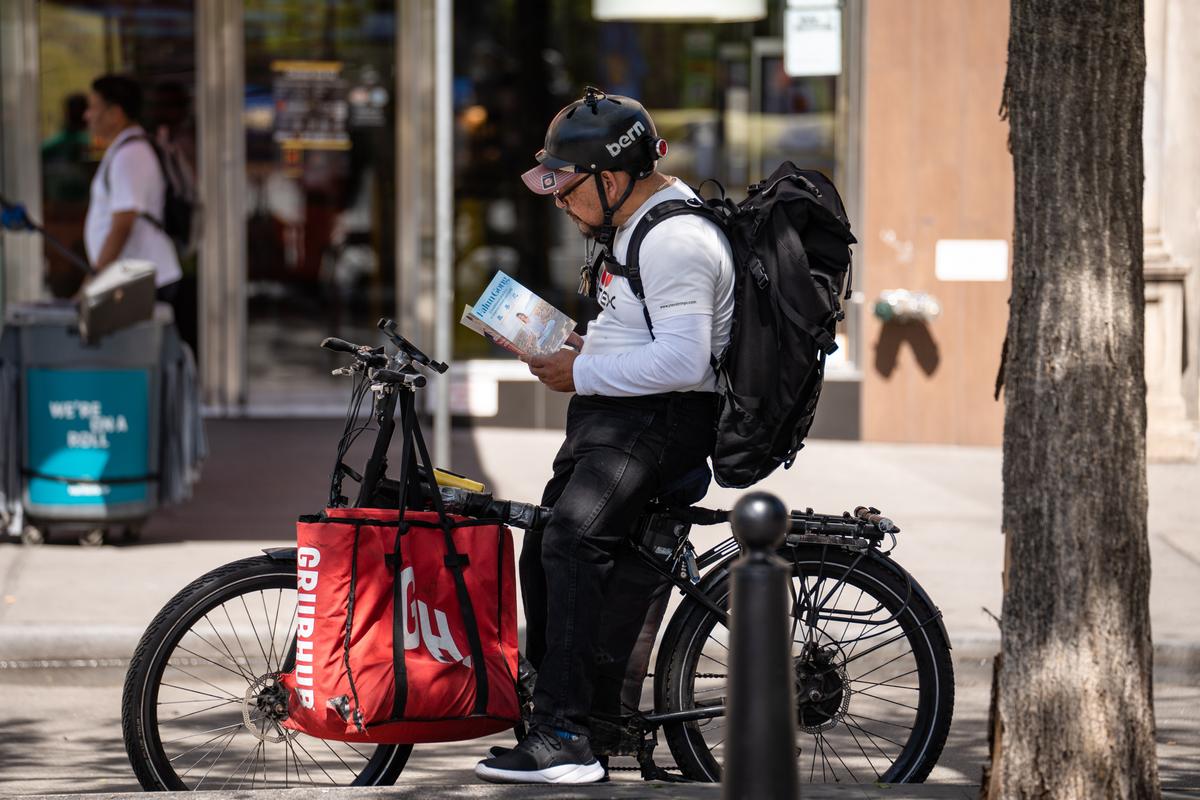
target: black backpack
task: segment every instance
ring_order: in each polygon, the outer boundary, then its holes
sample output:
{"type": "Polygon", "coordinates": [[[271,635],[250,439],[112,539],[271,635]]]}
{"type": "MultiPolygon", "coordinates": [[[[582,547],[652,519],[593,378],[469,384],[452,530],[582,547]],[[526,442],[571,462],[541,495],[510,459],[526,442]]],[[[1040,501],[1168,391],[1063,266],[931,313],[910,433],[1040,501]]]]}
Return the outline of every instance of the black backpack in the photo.
{"type": "Polygon", "coordinates": [[[735,302],[730,343],[714,362],[719,400],[716,443],[712,457],[715,479],[723,487],[745,488],[761,480],[782,465],[790,467],[812,425],[823,380],[826,357],[837,349],[834,337],[836,323],[845,318],[839,300],[850,297],[851,244],[855,243],[841,198],[832,182],[819,171],[798,169],[792,162],[784,162],[768,179],[749,187],[747,199],[737,205],[723,196],[705,201],[695,199],[666,201],[651,208],[633,229],[625,266],[608,261],[605,269],[628,279],[635,295],[642,301],[648,327],[653,331],[642,288],[638,258],[640,243],[655,225],[677,214],[699,214],[717,223],[725,232],[734,254],[735,302]]]}
{"type": "MultiPolygon", "coordinates": [[[[195,183],[190,170],[184,163],[182,155],[174,148],[165,151],[157,142],[144,135],[134,135],[123,140],[117,145],[117,149],[132,141],[144,141],[150,146],[156,158],[165,182],[164,202],[161,219],[144,212],[139,215],[165,233],[172,241],[180,256],[185,257],[194,251],[199,232],[198,216],[199,206],[195,183]]],[[[105,168],[104,181],[106,191],[110,191],[109,173],[111,169],[111,159],[105,168]]]]}

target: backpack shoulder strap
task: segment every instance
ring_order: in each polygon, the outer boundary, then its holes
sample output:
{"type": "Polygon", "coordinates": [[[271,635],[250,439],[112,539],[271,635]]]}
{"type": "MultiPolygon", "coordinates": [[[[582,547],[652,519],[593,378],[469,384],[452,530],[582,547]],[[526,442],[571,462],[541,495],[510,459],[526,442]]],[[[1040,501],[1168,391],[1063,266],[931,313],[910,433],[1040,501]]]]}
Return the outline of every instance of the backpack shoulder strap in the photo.
{"type": "Polygon", "coordinates": [[[723,221],[719,215],[698,199],[675,199],[665,201],[654,206],[641,218],[632,232],[624,266],[611,258],[606,261],[605,268],[613,275],[623,277],[629,281],[631,289],[642,305],[644,317],[653,339],[653,325],[646,305],[644,289],[641,278],[639,259],[640,246],[644,238],[655,226],[669,218],[683,214],[695,214],[706,218],[724,229],[723,221]]]}
{"type": "Polygon", "coordinates": [[[137,134],[126,138],[115,144],[111,150],[111,155],[105,165],[103,181],[106,193],[110,193],[111,189],[109,177],[113,160],[115,160],[116,154],[119,150],[127,144],[134,141],[142,140],[149,141],[145,135],[137,134]]]}
{"type": "MultiPolygon", "coordinates": [[[[103,179],[106,194],[111,194],[110,175],[113,160],[115,160],[116,152],[128,143],[140,140],[146,142],[154,155],[157,162],[165,184],[165,193],[170,191],[170,182],[161,156],[158,149],[149,137],[144,134],[137,134],[126,138],[115,145],[112,150],[112,155],[105,165],[103,179]]],[[[164,222],[145,212],[141,212],[138,216],[144,218],[157,228],[165,232],[164,222]]]]}

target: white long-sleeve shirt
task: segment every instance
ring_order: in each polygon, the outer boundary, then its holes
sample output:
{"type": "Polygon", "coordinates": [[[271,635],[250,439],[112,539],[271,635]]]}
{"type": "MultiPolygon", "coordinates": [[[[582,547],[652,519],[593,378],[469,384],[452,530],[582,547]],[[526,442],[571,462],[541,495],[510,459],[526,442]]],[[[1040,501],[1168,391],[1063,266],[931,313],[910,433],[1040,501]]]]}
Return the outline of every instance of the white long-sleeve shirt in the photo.
{"type": "MultiPolygon", "coordinates": [[[[733,309],[733,255],[727,239],[715,224],[695,214],[673,216],[654,227],[641,242],[639,261],[646,303],[653,325],[653,337],[647,325],[641,304],[624,278],[601,271],[597,296],[602,309],[598,318],[590,323],[581,355],[574,362],[573,377],[577,393],[616,396],[634,396],[674,391],[715,391],[715,379],[709,357],[719,355],[729,340],[733,309]]],[[[613,253],[618,262],[626,263],[630,235],[646,211],[667,199],[696,197],[692,191],[678,180],[651,196],[615,234],[613,253]]]]}

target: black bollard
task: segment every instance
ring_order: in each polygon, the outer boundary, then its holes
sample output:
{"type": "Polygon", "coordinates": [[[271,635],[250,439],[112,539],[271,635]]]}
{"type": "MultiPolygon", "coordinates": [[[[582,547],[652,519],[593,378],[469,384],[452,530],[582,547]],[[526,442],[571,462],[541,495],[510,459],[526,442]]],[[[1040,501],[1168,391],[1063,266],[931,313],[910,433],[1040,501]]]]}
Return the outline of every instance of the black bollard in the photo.
{"type": "Polygon", "coordinates": [[[735,505],[729,521],[744,553],[732,569],[729,695],[727,699],[728,726],[723,777],[724,800],[791,800],[799,796],[796,747],[796,706],[792,664],[787,563],[775,554],[787,531],[789,515],[786,506],[772,494],[757,492],[746,495],[735,505]]]}

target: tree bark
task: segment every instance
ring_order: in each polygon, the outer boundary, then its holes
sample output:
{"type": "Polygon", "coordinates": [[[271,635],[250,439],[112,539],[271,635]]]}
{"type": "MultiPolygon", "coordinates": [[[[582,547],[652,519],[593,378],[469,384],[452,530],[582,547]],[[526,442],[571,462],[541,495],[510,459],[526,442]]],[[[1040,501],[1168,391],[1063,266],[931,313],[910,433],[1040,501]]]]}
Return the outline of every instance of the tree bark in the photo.
{"type": "Polygon", "coordinates": [[[1005,361],[1004,527],[1011,556],[1002,616],[1002,656],[997,685],[998,735],[993,747],[991,798],[1159,798],[1154,736],[1145,453],[1146,414],[1143,351],[1142,187],[1143,183],[1142,116],[1145,61],[1143,0],[1012,0],[1008,68],[1004,90],[1015,176],[1015,218],[1012,289],[1005,361]]]}

